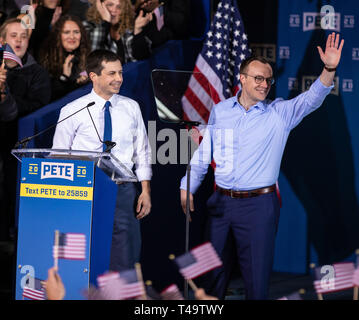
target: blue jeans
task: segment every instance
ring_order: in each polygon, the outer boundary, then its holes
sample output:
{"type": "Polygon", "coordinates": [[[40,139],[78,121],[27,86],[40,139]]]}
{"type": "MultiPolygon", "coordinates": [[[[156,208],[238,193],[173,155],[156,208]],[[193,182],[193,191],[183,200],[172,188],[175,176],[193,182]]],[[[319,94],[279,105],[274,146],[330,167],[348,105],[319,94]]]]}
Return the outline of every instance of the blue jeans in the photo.
{"type": "Polygon", "coordinates": [[[141,239],[140,224],[135,215],[136,202],[138,193],[134,183],[123,183],[118,186],[118,192],[116,202],[116,207],[114,217],[111,251],[110,266],[110,270],[115,271],[119,271],[134,268],[134,264],[140,260],[141,246],[141,239]]]}

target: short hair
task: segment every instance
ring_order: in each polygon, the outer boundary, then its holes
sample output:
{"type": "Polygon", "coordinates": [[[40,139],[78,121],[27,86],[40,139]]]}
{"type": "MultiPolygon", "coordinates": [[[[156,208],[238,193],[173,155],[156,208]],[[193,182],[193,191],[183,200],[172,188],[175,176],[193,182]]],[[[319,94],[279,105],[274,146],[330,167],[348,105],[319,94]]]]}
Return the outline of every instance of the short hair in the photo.
{"type": "Polygon", "coordinates": [[[270,66],[270,62],[265,58],[261,56],[250,56],[243,60],[240,66],[240,68],[239,73],[241,74],[245,73],[250,63],[254,61],[258,61],[264,64],[269,64],[270,66]]]}
{"type": "MultiPolygon", "coordinates": [[[[10,18],[6,20],[5,21],[1,26],[0,29],[0,37],[3,39],[7,38],[6,37],[7,30],[6,30],[8,25],[15,23],[23,24],[22,20],[18,18],[14,17],[16,18],[10,18]]],[[[24,27],[24,30],[25,28],[28,36],[29,34],[28,29],[24,27]]]]}
{"type": "Polygon", "coordinates": [[[103,69],[102,61],[103,62],[110,62],[121,61],[118,55],[115,53],[111,51],[102,49],[97,49],[99,50],[95,50],[88,55],[86,65],[86,70],[89,75],[91,71],[92,72],[96,73],[94,74],[100,75],[103,69]]]}

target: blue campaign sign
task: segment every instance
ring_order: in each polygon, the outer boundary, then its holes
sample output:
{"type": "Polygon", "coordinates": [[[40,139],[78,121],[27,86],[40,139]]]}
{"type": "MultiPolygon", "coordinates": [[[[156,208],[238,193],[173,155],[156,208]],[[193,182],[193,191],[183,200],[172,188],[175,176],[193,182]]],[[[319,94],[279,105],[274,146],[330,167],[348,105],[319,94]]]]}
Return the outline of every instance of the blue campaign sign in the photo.
{"type": "Polygon", "coordinates": [[[359,186],[359,128],[358,124],[359,114],[357,103],[359,96],[359,45],[358,28],[359,6],[353,1],[343,1],[279,0],[277,61],[276,66],[276,96],[289,100],[308,89],[321,73],[324,68],[317,49],[318,45],[324,50],[328,35],[333,32],[340,35],[345,42],[340,63],[335,73],[334,88],[324,101],[321,107],[306,117],[290,134],[283,157],[279,182],[283,204],[277,239],[274,269],[278,271],[301,273],[306,272],[311,261],[323,265],[347,259],[359,246],[358,229],[359,225],[358,212],[359,186]]]}
{"type": "Polygon", "coordinates": [[[20,187],[19,217],[16,286],[16,299],[22,299],[23,288],[27,275],[43,280],[47,279],[47,270],[54,265],[53,250],[56,229],[61,233],[84,234],[86,241],[85,259],[78,260],[74,259],[58,259],[59,272],[66,289],[66,299],[72,300],[83,299],[82,291],[89,287],[90,257],[90,245],[95,165],[92,161],[74,160],[24,158],[22,162],[20,187]]]}

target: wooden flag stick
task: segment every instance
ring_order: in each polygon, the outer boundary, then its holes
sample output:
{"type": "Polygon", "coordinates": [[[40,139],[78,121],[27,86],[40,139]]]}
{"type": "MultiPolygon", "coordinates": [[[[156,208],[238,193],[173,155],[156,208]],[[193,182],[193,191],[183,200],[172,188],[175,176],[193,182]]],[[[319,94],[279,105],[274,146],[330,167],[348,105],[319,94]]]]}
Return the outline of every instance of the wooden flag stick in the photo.
{"type": "Polygon", "coordinates": [[[147,300],[146,290],[144,285],[143,278],[142,274],[141,267],[140,263],[135,263],[135,267],[138,280],[141,282],[143,289],[144,292],[142,296],[143,300],[147,300]]]}
{"type": "Polygon", "coordinates": [[[54,269],[55,267],[57,271],[58,269],[58,262],[59,240],[59,231],[57,230],[55,230],[55,235],[54,252],[54,269]]]}
{"type": "Polygon", "coordinates": [[[318,300],[323,300],[323,295],[320,293],[318,293],[317,296],[318,296],[318,300]]]}
{"type": "Polygon", "coordinates": [[[354,287],[353,300],[358,300],[358,290],[359,288],[356,286],[354,287]]]}
{"type": "Polygon", "coordinates": [[[193,291],[197,291],[198,289],[198,288],[195,284],[192,279],[185,279],[189,282],[188,283],[191,287],[193,291]]]}

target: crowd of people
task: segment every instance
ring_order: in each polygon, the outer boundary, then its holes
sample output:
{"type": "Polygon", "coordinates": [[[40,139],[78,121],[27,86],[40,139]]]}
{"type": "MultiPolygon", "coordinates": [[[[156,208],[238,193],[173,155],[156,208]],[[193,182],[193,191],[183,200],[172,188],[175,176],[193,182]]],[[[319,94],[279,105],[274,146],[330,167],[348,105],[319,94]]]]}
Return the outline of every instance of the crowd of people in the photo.
{"type": "Polygon", "coordinates": [[[106,49],[118,55],[122,64],[149,58],[154,49],[173,39],[183,39],[188,36],[189,0],[4,0],[0,5],[0,41],[2,45],[8,44],[16,56],[21,59],[22,66],[11,60],[2,61],[0,69],[0,135],[1,141],[0,152],[0,197],[8,201],[1,201],[1,240],[7,240],[12,237],[15,207],[16,160],[10,153],[17,140],[17,123],[19,118],[63,97],[72,91],[90,82],[85,66],[87,56],[96,49],[106,49]]]}

